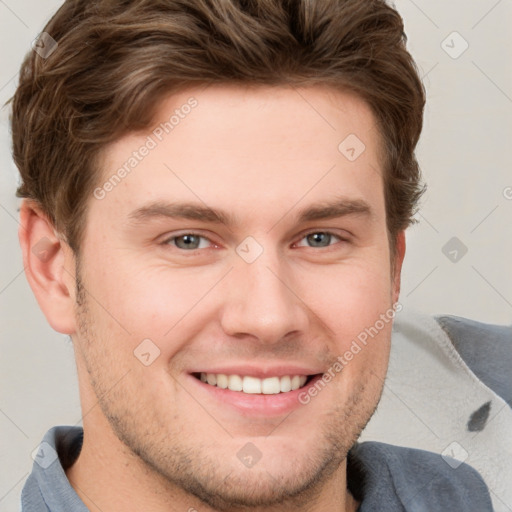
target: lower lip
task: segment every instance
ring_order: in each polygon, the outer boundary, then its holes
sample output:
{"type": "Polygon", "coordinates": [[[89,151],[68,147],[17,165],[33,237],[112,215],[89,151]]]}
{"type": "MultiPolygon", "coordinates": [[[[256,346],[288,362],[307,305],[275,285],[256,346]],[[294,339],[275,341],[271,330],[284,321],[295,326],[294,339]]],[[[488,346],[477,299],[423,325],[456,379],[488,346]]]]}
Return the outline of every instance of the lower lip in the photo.
{"type": "Polygon", "coordinates": [[[316,382],[321,379],[322,375],[317,375],[303,387],[296,390],[277,394],[252,394],[224,389],[203,382],[192,375],[187,375],[202,392],[207,393],[209,397],[235,409],[245,415],[258,416],[277,416],[285,414],[303,406],[298,397],[308,393],[308,388],[315,385],[316,382]]]}

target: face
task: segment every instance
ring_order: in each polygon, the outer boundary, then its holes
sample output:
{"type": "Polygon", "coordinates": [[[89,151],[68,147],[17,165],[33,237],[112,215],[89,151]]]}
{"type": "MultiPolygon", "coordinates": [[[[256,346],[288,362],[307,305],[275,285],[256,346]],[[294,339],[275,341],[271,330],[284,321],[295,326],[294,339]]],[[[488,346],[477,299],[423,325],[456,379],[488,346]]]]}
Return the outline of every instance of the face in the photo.
{"type": "Polygon", "coordinates": [[[242,88],[227,85],[191,90],[169,97],[161,104],[153,127],[145,133],[130,134],[106,149],[102,163],[102,179],[90,201],[81,253],[75,343],[83,403],[100,403],[105,427],[164,481],[176,485],[220,510],[240,505],[270,505],[294,496],[302,496],[335,475],[377,405],[387,368],[391,331],[390,312],[398,292],[398,274],[393,279],[386,225],[379,133],[369,107],[355,96],[325,88],[242,88]],[[378,331],[356,350],[353,342],[370,328],[378,331]]]}

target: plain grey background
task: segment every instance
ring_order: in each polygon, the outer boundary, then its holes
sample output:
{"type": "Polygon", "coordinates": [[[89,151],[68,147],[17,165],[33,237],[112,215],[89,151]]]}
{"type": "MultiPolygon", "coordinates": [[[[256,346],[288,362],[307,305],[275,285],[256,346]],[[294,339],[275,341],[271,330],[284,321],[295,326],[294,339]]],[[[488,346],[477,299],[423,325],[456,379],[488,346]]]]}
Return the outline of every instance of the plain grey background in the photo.
{"type": "MultiPolygon", "coordinates": [[[[398,0],[396,6],[404,18],[411,52],[416,60],[427,88],[428,98],[424,129],[417,153],[429,188],[422,201],[418,224],[409,229],[407,254],[403,271],[401,302],[407,307],[431,314],[453,314],[491,323],[510,324],[512,320],[512,87],[512,0],[459,0],[448,2],[440,0],[398,0]]],[[[0,109],[0,338],[1,348],[0,371],[1,386],[0,397],[0,511],[18,510],[19,493],[32,464],[31,454],[48,428],[58,424],[81,424],[72,347],[67,337],[53,331],[40,311],[25,278],[17,237],[19,200],[14,197],[19,175],[10,157],[9,106],[0,109]]],[[[54,0],[0,0],[0,105],[14,94],[21,60],[48,19],[62,2],[54,0]]]]}

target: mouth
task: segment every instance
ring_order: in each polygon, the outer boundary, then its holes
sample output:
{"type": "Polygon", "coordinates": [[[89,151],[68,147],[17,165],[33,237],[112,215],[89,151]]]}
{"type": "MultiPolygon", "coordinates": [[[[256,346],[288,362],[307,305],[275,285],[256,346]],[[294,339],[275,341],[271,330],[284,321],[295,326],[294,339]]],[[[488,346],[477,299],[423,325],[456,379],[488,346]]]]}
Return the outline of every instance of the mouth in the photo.
{"type": "MultiPolygon", "coordinates": [[[[220,366],[198,367],[189,369],[187,376],[198,400],[209,404],[226,414],[236,413],[238,418],[242,417],[265,421],[272,418],[282,417],[297,409],[305,408],[304,402],[301,398],[308,392],[310,387],[315,386],[324,374],[321,367],[312,367],[306,364],[273,361],[272,364],[266,364],[255,365],[250,362],[220,366]]],[[[315,401],[313,407],[323,407],[329,398],[330,393],[325,393],[323,397],[315,401]]]]}
{"type": "Polygon", "coordinates": [[[320,378],[322,374],[306,375],[295,375],[273,376],[262,378],[246,375],[245,376],[236,374],[231,375],[200,372],[194,372],[191,375],[205,384],[213,387],[249,395],[275,395],[284,394],[299,390],[306,387],[314,380],[320,378]]]}

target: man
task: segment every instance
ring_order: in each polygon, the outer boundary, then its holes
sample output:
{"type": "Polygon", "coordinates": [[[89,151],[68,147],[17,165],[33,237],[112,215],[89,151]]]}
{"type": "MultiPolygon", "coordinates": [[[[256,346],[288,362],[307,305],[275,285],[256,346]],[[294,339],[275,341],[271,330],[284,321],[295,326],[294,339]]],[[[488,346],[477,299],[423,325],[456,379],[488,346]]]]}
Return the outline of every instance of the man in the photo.
{"type": "Polygon", "coordinates": [[[48,432],[41,445],[41,455],[22,492],[22,511],[169,511],[303,511],[492,510],[488,489],[479,475],[466,464],[454,471],[436,454],[377,443],[356,443],[380,400],[388,363],[392,322],[398,303],[405,234],[422,191],[414,150],[421,132],[424,92],[406,45],[400,16],[382,1],[328,0],[309,2],[211,0],[114,2],[66,1],[45,28],[36,51],[26,58],[13,102],[13,155],[23,177],[20,238],[28,280],[51,327],[71,337],[75,350],[84,428],[56,427],[48,432]],[[379,333],[350,360],[340,359],[363,330],[374,325],[379,333]]]}

